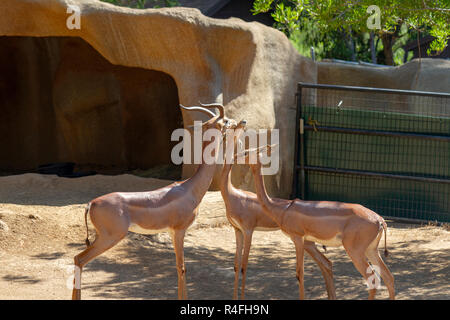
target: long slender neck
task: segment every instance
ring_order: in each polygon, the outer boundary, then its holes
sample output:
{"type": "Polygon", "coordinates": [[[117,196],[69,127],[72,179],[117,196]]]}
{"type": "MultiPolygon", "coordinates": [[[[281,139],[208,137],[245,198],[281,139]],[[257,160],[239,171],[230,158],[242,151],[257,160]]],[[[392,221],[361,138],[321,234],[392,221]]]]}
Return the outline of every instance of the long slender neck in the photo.
{"type": "Polygon", "coordinates": [[[264,181],[263,177],[261,173],[261,164],[256,164],[251,166],[254,177],[255,185],[257,196],[263,208],[264,213],[274,220],[280,226],[282,223],[284,211],[280,207],[276,205],[268,195],[266,190],[264,181]]]}
{"type": "Polygon", "coordinates": [[[234,190],[234,188],[231,182],[231,174],[232,164],[230,163],[225,163],[222,170],[220,182],[220,190],[223,198],[225,202],[227,202],[229,198],[230,193],[234,190]]]}
{"type": "Polygon", "coordinates": [[[185,182],[189,186],[192,193],[200,203],[201,200],[208,190],[213,179],[217,164],[208,164],[202,163],[197,169],[194,175],[185,182]]]}
{"type": "MultiPolygon", "coordinates": [[[[194,196],[198,204],[200,202],[208,190],[212,181],[217,165],[217,161],[219,153],[215,154],[215,161],[213,164],[209,164],[203,163],[199,165],[194,175],[185,181],[184,185],[188,187],[188,188],[194,196]]],[[[217,152],[222,145],[222,140],[218,141],[215,141],[215,149],[217,152]]],[[[203,154],[204,149],[203,147],[202,154],[203,154]]]]}

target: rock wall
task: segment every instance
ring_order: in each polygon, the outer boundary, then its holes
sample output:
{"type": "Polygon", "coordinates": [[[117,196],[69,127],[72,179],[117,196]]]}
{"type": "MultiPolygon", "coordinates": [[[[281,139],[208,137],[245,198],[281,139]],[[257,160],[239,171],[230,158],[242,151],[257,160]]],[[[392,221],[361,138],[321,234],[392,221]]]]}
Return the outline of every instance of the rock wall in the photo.
{"type": "MultiPolygon", "coordinates": [[[[339,63],[321,62],[317,63],[318,67],[317,83],[382,88],[438,92],[450,93],[450,60],[425,58],[421,59],[415,59],[403,65],[395,67],[376,67],[339,63]]],[[[327,104],[336,105],[342,100],[344,107],[349,98],[354,98],[360,107],[383,109],[395,111],[434,115],[450,116],[450,107],[445,105],[445,101],[440,98],[419,98],[415,96],[404,96],[387,94],[355,93],[347,94],[341,91],[342,95],[338,96],[333,92],[322,90],[316,99],[319,106],[327,104]]]]}
{"type": "MultiPolygon", "coordinates": [[[[109,165],[123,166],[132,165],[141,166],[154,165],[143,160],[153,158],[163,163],[168,160],[159,154],[167,148],[167,134],[177,124],[187,126],[197,119],[204,119],[202,114],[182,113],[182,119],[178,114],[178,102],[187,105],[198,105],[199,101],[206,103],[219,102],[225,105],[226,115],[237,120],[247,119],[249,128],[280,129],[280,163],[279,173],[265,178],[271,195],[287,197],[291,193],[295,119],[295,93],[298,82],[347,84],[443,91],[448,91],[448,62],[424,62],[420,68],[413,62],[401,67],[390,69],[347,66],[336,64],[316,63],[300,55],[281,32],[257,23],[247,23],[238,19],[214,19],[203,16],[198,9],[172,8],[138,10],[115,6],[95,0],[1,0],[0,5],[0,36],[5,36],[6,48],[13,37],[25,37],[25,42],[30,42],[27,56],[10,50],[1,68],[8,70],[0,83],[1,99],[0,111],[4,120],[0,120],[0,129],[7,137],[0,141],[5,146],[0,166],[11,165],[16,157],[8,156],[17,148],[29,150],[23,166],[49,160],[53,161],[66,159],[63,155],[71,155],[75,161],[109,161],[109,165]],[[81,29],[67,29],[66,22],[70,15],[66,12],[69,4],[79,5],[81,12],[81,29]],[[11,133],[16,126],[22,128],[18,134],[11,133]]],[[[236,166],[232,178],[236,186],[247,189],[253,189],[253,177],[246,166],[236,166]]],[[[193,174],[195,166],[183,165],[183,177],[187,178],[193,174]]],[[[212,183],[212,189],[217,188],[218,173],[212,183]]]]}
{"type": "Polygon", "coordinates": [[[397,89],[442,92],[450,92],[450,60],[426,58],[419,59],[415,59],[406,64],[395,67],[376,67],[338,63],[324,62],[318,62],[318,83],[329,84],[339,84],[344,85],[373,87],[397,89]]]}
{"type": "MultiPolygon", "coordinates": [[[[246,118],[250,128],[280,128],[282,156],[279,173],[266,179],[270,192],[279,195],[290,195],[294,138],[293,134],[296,81],[316,82],[316,66],[311,60],[298,55],[285,36],[280,32],[257,23],[246,23],[238,19],[219,20],[205,17],[196,9],[178,8],[137,10],[115,6],[94,0],[59,0],[31,1],[2,0],[0,4],[0,36],[17,37],[77,37],[85,41],[112,65],[158,71],[170,76],[176,84],[179,102],[185,105],[194,105],[200,102],[222,102],[225,106],[227,116],[240,120],[246,118]],[[68,4],[78,5],[81,9],[81,29],[69,30],[66,26],[68,4]]],[[[94,151],[97,142],[109,138],[116,143],[127,145],[134,140],[133,134],[128,136],[112,131],[110,126],[118,127],[125,117],[113,106],[103,113],[98,113],[99,108],[90,107],[117,103],[117,80],[102,71],[89,72],[71,63],[70,58],[60,72],[56,71],[54,85],[58,90],[54,95],[54,115],[48,110],[50,116],[60,119],[61,126],[48,131],[41,140],[43,144],[54,136],[65,137],[68,149],[77,151],[81,158],[98,160],[113,145],[109,144],[101,147],[101,151],[94,151]],[[104,128],[98,128],[93,124],[107,118],[104,128]],[[70,82],[70,72],[75,72],[78,80],[70,82]],[[78,125],[72,125],[74,114],[78,125]]],[[[237,166],[233,173],[233,183],[244,188],[251,188],[253,180],[247,168],[237,166]]],[[[194,119],[202,119],[202,115],[183,113],[183,125],[190,125],[194,119]]],[[[85,60],[83,50],[67,52],[75,61],[79,58],[85,60]]],[[[195,171],[193,166],[183,165],[183,177],[189,177],[195,171]]],[[[137,106],[128,113],[144,112],[145,106],[137,106]]],[[[38,153],[42,150],[34,139],[30,144],[38,153]]],[[[29,100],[49,99],[48,95],[37,95],[29,100]]],[[[142,92],[130,92],[136,100],[142,92]]],[[[48,87],[51,79],[46,79],[42,84],[48,87]]],[[[217,176],[212,185],[213,190],[217,185],[217,176]]],[[[10,146],[22,145],[20,140],[10,146]]]]}

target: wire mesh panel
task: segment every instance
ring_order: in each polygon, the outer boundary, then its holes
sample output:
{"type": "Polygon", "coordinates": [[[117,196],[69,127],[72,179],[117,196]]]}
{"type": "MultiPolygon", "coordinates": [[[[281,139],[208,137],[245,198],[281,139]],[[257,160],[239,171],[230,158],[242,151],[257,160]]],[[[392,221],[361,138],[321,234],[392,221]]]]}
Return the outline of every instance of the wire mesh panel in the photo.
{"type": "Polygon", "coordinates": [[[449,216],[450,208],[448,197],[450,193],[450,184],[443,184],[415,181],[405,181],[400,179],[362,176],[345,174],[327,173],[311,171],[307,173],[307,200],[321,200],[338,201],[354,203],[359,203],[383,216],[450,222],[449,216]]]}
{"type": "Polygon", "coordinates": [[[384,216],[450,222],[450,94],[444,94],[410,91],[324,85],[299,84],[298,99],[298,129],[293,196],[311,200],[330,200],[359,203],[384,216]]]}

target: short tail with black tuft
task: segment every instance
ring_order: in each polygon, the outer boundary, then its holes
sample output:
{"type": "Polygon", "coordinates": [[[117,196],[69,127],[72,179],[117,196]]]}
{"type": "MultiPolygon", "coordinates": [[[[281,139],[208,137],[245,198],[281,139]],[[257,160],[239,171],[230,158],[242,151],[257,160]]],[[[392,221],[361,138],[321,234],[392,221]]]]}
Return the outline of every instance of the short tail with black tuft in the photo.
{"type": "Polygon", "coordinates": [[[87,247],[91,246],[90,245],[89,236],[88,224],[87,219],[87,214],[89,213],[90,207],[90,205],[92,204],[88,203],[85,209],[85,218],[86,232],[87,234],[85,242],[87,247]]]}

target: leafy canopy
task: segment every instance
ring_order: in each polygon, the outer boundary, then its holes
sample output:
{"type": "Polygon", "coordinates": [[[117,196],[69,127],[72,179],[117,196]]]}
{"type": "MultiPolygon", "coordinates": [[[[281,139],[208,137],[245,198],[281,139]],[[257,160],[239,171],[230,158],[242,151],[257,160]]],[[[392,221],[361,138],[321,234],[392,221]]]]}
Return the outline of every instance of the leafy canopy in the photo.
{"type": "Polygon", "coordinates": [[[255,0],[251,11],[255,14],[272,11],[272,16],[276,22],[276,27],[288,34],[300,29],[302,21],[309,20],[323,33],[343,30],[350,30],[356,33],[375,32],[379,34],[393,34],[398,26],[406,25],[408,29],[423,32],[427,32],[435,38],[430,47],[429,54],[433,51],[440,52],[446,47],[450,34],[450,0],[444,0],[255,0]],[[367,12],[368,7],[373,5],[379,6],[380,12],[380,30],[368,29],[367,21],[374,12],[367,12]]]}
{"type": "Polygon", "coordinates": [[[120,6],[124,6],[134,8],[141,9],[145,9],[147,5],[154,8],[179,6],[179,1],[177,0],[101,0],[101,1],[109,3],[120,6]]]}

